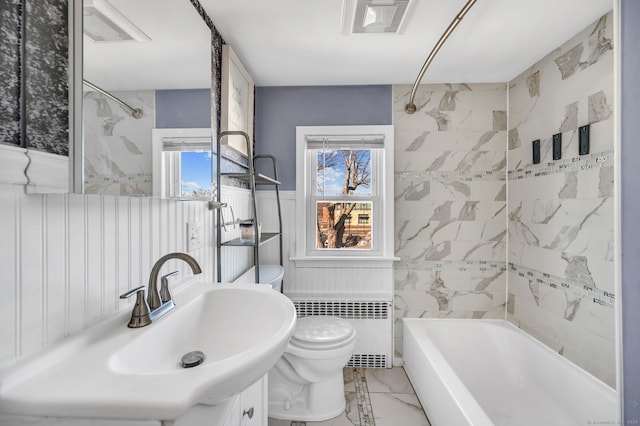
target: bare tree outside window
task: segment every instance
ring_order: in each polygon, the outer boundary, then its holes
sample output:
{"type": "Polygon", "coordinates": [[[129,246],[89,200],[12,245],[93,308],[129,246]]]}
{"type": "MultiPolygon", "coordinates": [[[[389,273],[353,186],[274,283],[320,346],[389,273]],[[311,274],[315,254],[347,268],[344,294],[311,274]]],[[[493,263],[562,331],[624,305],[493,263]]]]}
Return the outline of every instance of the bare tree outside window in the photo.
{"type": "MultiPolygon", "coordinates": [[[[358,200],[354,197],[354,201],[318,201],[316,205],[317,215],[316,248],[340,248],[371,249],[371,222],[363,223],[357,218],[372,215],[372,202],[358,200]]],[[[340,150],[326,151],[322,150],[318,152],[317,161],[318,195],[329,196],[346,196],[371,195],[370,187],[372,179],[371,172],[371,150],[340,150]]]]}

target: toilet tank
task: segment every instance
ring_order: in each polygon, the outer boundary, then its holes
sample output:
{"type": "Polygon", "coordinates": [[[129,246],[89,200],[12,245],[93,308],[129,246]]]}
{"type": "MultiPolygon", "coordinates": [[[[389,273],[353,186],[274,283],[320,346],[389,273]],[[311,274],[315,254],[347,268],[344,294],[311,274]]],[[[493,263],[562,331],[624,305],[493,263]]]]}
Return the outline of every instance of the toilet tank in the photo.
{"type": "MultiPolygon", "coordinates": [[[[284,268],[279,265],[260,265],[259,269],[260,275],[260,284],[270,284],[274,290],[280,292],[282,287],[282,281],[284,274],[284,268]]],[[[233,283],[255,283],[255,266],[248,270],[237,279],[233,283]]]]}

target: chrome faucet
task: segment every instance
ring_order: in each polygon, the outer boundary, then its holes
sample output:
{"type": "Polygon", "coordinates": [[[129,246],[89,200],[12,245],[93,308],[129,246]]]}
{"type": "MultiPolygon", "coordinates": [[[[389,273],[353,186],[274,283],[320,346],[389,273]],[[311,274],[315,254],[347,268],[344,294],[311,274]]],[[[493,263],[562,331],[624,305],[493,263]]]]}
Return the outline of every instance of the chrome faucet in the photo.
{"type": "Polygon", "coordinates": [[[161,287],[159,292],[157,285],[159,272],[164,263],[171,259],[177,259],[182,260],[190,266],[194,275],[202,273],[202,271],[197,261],[192,257],[184,253],[169,253],[158,260],[154,265],[151,271],[147,293],[147,299],[144,298],[144,286],[133,289],[121,295],[121,299],[127,298],[135,294],[136,298],[131,318],[128,324],[129,328],[137,328],[147,326],[164,315],[175,307],[172,295],[168,285],[168,277],[177,274],[177,270],[161,277],[161,287]]]}

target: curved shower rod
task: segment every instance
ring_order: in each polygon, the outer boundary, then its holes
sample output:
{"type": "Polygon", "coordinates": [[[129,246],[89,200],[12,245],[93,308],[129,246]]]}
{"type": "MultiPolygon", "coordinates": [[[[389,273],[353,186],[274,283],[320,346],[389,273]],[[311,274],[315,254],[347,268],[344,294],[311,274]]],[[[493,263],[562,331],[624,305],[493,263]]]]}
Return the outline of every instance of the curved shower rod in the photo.
{"type": "Polygon", "coordinates": [[[418,75],[412,89],[409,101],[405,106],[405,113],[412,114],[416,112],[417,108],[414,103],[414,99],[416,95],[417,89],[427,69],[438,52],[444,43],[448,38],[465,15],[477,0],[469,0],[456,16],[442,35],[427,58],[418,75]]]}
{"type": "Polygon", "coordinates": [[[132,107],[118,98],[92,83],[85,79],[83,79],[83,84],[97,91],[111,99],[117,103],[127,112],[135,119],[140,119],[143,115],[142,109],[132,107]]]}

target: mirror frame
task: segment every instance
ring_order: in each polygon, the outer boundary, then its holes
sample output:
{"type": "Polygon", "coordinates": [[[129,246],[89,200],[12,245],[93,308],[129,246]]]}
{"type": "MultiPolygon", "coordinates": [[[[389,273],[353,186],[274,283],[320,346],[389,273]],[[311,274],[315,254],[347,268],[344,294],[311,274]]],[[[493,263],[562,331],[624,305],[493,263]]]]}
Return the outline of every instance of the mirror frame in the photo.
{"type": "Polygon", "coordinates": [[[82,98],[83,94],[82,80],[83,76],[83,0],[71,0],[70,5],[69,18],[69,77],[69,193],[83,194],[83,169],[84,165],[83,158],[84,151],[82,145],[83,121],[83,102],[82,98]]]}

